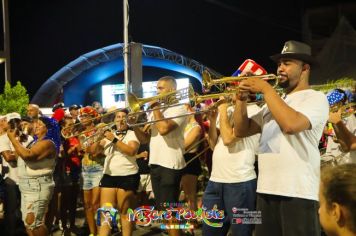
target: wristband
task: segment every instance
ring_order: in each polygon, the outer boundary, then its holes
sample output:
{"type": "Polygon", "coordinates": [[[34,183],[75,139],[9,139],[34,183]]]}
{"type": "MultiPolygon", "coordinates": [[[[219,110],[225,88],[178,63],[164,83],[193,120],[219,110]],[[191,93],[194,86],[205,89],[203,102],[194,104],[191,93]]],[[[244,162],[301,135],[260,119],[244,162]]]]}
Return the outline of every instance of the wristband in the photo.
{"type": "Polygon", "coordinates": [[[112,141],[112,143],[116,144],[119,140],[115,137],[112,141]]]}

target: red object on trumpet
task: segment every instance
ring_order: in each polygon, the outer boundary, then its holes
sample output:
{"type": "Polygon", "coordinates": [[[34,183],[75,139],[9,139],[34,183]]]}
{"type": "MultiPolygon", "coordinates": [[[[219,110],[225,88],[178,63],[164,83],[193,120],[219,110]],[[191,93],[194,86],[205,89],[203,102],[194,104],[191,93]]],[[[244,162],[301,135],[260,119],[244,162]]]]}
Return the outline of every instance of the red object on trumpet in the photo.
{"type": "Polygon", "coordinates": [[[267,74],[267,71],[260,65],[253,60],[251,59],[246,59],[240,66],[232,75],[233,76],[238,76],[244,72],[249,72],[253,74],[254,75],[260,75],[267,74]]]}

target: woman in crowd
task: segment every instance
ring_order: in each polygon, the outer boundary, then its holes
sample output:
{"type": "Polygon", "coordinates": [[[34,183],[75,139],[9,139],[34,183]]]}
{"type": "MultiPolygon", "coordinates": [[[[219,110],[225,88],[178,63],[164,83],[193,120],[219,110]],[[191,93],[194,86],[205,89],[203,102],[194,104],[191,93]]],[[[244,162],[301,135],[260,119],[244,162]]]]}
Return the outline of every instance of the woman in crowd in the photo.
{"type": "Polygon", "coordinates": [[[28,235],[48,235],[47,229],[44,223],[44,216],[53,192],[54,185],[53,178],[53,171],[55,163],[55,160],[58,154],[60,146],[60,137],[58,124],[54,119],[46,117],[40,117],[34,124],[34,132],[35,134],[34,141],[27,146],[29,147],[24,147],[18,139],[15,129],[8,129],[7,134],[18,156],[18,166],[20,174],[19,185],[21,193],[21,207],[22,215],[27,231],[28,235]]]}
{"type": "Polygon", "coordinates": [[[319,213],[320,222],[325,232],[329,236],[341,236],[356,235],[356,171],[356,164],[351,163],[336,166],[334,167],[329,166],[322,169],[321,176],[321,181],[319,195],[319,200],[320,204],[319,213]]]}
{"type": "Polygon", "coordinates": [[[81,144],[81,150],[84,150],[84,153],[82,161],[83,193],[84,199],[84,205],[86,217],[90,231],[90,235],[97,235],[97,230],[96,223],[94,217],[95,216],[100,203],[100,192],[99,183],[103,173],[103,167],[105,156],[101,155],[92,155],[89,151],[88,153],[88,148],[91,144],[90,137],[97,132],[96,131],[95,122],[99,115],[93,107],[87,106],[80,109],[79,114],[79,118],[81,123],[84,128],[83,134],[86,138],[90,138],[86,142],[81,144]]]}
{"type": "MultiPolygon", "coordinates": [[[[107,131],[104,133],[105,137],[94,149],[95,154],[96,153],[104,152],[106,157],[104,167],[104,175],[100,182],[100,189],[101,193],[100,198],[100,202],[103,211],[99,213],[101,220],[100,235],[109,235],[114,222],[107,222],[103,217],[106,208],[114,207],[119,210],[121,216],[122,236],[132,235],[134,222],[129,222],[127,212],[128,208],[134,208],[136,189],[137,191],[140,179],[138,171],[138,167],[135,156],[139,147],[139,142],[132,130],[128,130],[128,127],[126,121],[127,110],[123,109],[116,112],[115,119],[116,131],[107,131]]],[[[111,220],[115,221],[115,216],[111,216],[111,220]]]]}
{"type": "MultiPolygon", "coordinates": [[[[200,149],[199,147],[204,143],[200,143],[203,136],[202,128],[195,118],[195,115],[191,115],[188,117],[188,121],[184,131],[184,144],[186,153],[184,154],[184,158],[187,166],[183,169],[181,181],[181,188],[182,192],[180,198],[184,197],[190,210],[197,210],[197,187],[198,177],[202,171],[200,160],[198,154],[200,149]]],[[[187,235],[194,235],[194,231],[191,229],[186,232],[187,235]]],[[[187,112],[194,112],[194,109],[188,105],[187,108],[187,112]]]]}
{"type": "MultiPolygon", "coordinates": [[[[73,232],[75,229],[75,220],[77,200],[79,191],[79,183],[81,168],[81,159],[82,157],[78,137],[74,136],[67,139],[63,141],[63,151],[62,155],[64,162],[64,168],[62,188],[61,205],[61,220],[64,232],[73,232]],[[69,222],[69,228],[67,227],[69,222]]],[[[62,125],[64,129],[65,134],[66,135],[70,136],[70,129],[65,129],[73,125],[74,121],[72,117],[68,116],[63,119],[62,125]]]]}
{"type": "MultiPolygon", "coordinates": [[[[202,171],[201,166],[200,160],[197,156],[200,144],[197,144],[202,137],[202,129],[200,125],[196,120],[194,114],[188,117],[188,122],[185,128],[184,133],[184,143],[186,152],[184,156],[187,166],[183,170],[181,182],[181,187],[183,191],[189,207],[192,211],[197,209],[196,199],[197,185],[197,180],[202,171]]],[[[188,112],[195,112],[189,105],[187,108],[188,112]]]]}

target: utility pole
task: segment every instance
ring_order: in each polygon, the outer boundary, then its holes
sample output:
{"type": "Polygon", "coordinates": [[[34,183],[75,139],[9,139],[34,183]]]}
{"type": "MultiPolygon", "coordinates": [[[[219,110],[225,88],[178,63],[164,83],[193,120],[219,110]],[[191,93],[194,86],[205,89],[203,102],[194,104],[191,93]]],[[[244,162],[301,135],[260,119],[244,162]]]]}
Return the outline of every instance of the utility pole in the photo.
{"type": "Polygon", "coordinates": [[[124,34],[124,44],[123,48],[124,64],[124,73],[125,93],[125,107],[128,107],[128,96],[130,85],[129,63],[129,51],[128,32],[129,17],[128,12],[128,0],[123,0],[123,14],[124,34]]]}
{"type": "Polygon", "coordinates": [[[2,6],[3,26],[3,42],[4,40],[3,50],[0,51],[0,64],[5,62],[5,83],[7,80],[7,82],[11,83],[10,56],[10,40],[9,23],[8,4],[8,0],[2,0],[2,6]]]}

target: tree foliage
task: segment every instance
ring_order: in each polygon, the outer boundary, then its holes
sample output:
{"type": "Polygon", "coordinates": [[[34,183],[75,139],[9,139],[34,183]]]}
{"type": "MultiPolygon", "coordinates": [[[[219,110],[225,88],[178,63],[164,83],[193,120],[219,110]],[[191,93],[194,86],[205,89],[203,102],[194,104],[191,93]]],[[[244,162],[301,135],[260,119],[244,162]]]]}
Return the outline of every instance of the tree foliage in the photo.
{"type": "Polygon", "coordinates": [[[326,93],[336,88],[342,89],[345,90],[349,90],[354,91],[356,86],[356,82],[354,78],[344,77],[338,79],[333,81],[329,81],[325,84],[319,85],[312,85],[311,88],[326,93]]]}
{"type": "Polygon", "coordinates": [[[25,115],[26,113],[26,109],[29,103],[29,96],[25,87],[18,81],[16,85],[12,88],[10,83],[6,81],[3,94],[0,94],[0,114],[4,115],[5,114],[12,112],[16,112],[20,114],[21,115],[25,115]]]}

